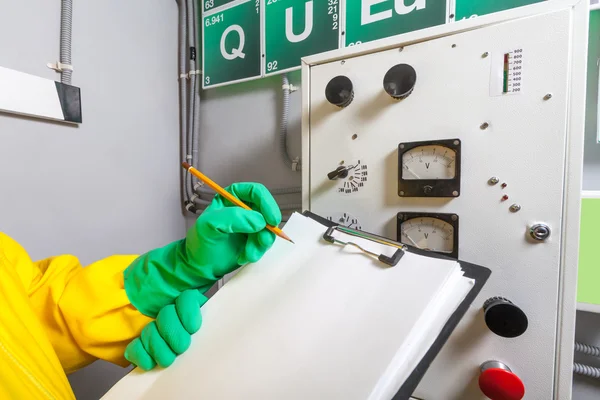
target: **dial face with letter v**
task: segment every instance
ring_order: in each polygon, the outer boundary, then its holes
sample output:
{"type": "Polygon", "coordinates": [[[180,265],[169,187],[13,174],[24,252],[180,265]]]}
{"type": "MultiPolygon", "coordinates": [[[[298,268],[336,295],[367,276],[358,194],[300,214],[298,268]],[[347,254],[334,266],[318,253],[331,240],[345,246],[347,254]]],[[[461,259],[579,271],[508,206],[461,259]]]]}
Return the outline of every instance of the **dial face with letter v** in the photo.
{"type": "Polygon", "coordinates": [[[397,241],[410,246],[444,255],[453,258],[458,258],[458,215],[452,214],[418,213],[412,212],[400,212],[397,216],[397,241]]]}
{"type": "Polygon", "coordinates": [[[398,147],[398,196],[403,197],[456,197],[460,196],[461,148],[461,143],[459,139],[441,140],[400,143],[398,147]]]}

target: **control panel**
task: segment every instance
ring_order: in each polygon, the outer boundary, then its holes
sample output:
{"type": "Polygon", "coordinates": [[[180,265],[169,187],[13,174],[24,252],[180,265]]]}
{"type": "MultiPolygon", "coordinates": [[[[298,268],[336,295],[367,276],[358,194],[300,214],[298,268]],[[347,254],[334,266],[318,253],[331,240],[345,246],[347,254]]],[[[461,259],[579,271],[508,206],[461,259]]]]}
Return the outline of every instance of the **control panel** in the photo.
{"type": "Polygon", "coordinates": [[[586,33],[575,27],[575,20],[585,14],[582,7],[552,4],[510,13],[502,17],[452,24],[307,58],[303,65],[303,207],[338,223],[396,240],[410,246],[491,268],[491,278],[427,372],[413,396],[420,399],[563,399],[570,389],[572,345],[577,248],[568,239],[578,235],[581,154],[583,131],[582,119],[585,90],[574,90],[574,81],[585,87],[585,51],[576,46],[586,33]]]}

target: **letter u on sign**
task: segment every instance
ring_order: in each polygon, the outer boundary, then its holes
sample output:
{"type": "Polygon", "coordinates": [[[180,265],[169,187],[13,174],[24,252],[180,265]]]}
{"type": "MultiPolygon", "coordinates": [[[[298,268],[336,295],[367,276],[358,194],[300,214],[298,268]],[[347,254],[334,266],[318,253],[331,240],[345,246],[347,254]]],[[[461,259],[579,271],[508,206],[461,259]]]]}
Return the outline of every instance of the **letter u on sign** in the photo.
{"type": "Polygon", "coordinates": [[[305,17],[304,30],[301,34],[297,35],[294,33],[293,24],[293,7],[286,8],[286,22],[285,20],[286,28],[286,37],[289,42],[294,43],[300,42],[308,38],[312,31],[313,27],[313,1],[309,1],[305,3],[305,17]]]}

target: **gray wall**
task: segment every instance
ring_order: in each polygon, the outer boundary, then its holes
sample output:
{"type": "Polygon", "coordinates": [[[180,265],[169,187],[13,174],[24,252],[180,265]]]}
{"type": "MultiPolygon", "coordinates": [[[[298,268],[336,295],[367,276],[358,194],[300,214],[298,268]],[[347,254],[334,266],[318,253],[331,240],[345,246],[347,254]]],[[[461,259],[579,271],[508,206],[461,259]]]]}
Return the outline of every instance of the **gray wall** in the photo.
{"type": "MultiPolygon", "coordinates": [[[[74,84],[82,88],[83,123],[79,128],[0,114],[0,229],[19,240],[35,259],[68,252],[79,256],[84,264],[113,253],[138,253],[179,238],[185,233],[185,222],[179,207],[178,103],[177,84],[177,6],[174,0],[74,1],[73,43],[74,84]]],[[[21,1],[1,0],[0,5],[0,65],[51,79],[60,79],[59,75],[45,66],[46,62],[55,62],[59,54],[60,1],[21,1]]],[[[79,399],[98,399],[126,370],[102,362],[96,364],[70,377],[79,399]]]]}

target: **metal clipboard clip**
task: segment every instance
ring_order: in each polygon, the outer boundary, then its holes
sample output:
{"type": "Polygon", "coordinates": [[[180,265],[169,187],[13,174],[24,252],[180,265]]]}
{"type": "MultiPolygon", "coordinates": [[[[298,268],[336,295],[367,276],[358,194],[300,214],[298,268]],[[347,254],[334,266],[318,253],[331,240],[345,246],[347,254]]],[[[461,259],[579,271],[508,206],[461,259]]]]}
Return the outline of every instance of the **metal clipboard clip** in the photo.
{"type": "Polygon", "coordinates": [[[354,230],[349,228],[338,226],[334,226],[327,229],[327,230],[323,235],[323,239],[328,242],[334,244],[339,244],[345,246],[349,245],[357,248],[364,253],[374,257],[380,261],[390,266],[396,266],[404,254],[405,246],[399,243],[393,242],[381,237],[354,230]],[[383,254],[377,254],[368,250],[353,242],[345,242],[333,237],[333,234],[336,230],[346,234],[368,240],[393,247],[399,249],[390,257],[383,254]]]}

